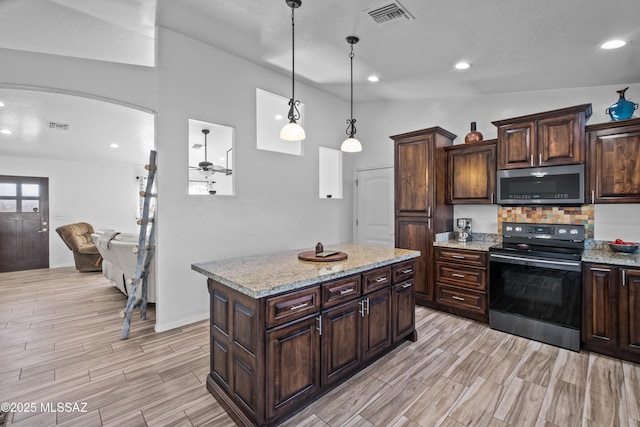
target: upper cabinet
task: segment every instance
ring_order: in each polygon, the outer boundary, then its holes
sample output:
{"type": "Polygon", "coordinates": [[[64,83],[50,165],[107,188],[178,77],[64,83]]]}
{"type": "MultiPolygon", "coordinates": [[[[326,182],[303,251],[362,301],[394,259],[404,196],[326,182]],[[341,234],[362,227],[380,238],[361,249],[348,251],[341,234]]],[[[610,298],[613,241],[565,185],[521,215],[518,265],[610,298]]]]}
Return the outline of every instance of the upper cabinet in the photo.
{"type": "Polygon", "coordinates": [[[446,204],[491,204],[495,202],[496,180],[496,139],[483,142],[470,144],[459,144],[445,148],[447,165],[446,194],[446,204]]]}
{"type": "Polygon", "coordinates": [[[588,146],[588,153],[586,175],[587,175],[588,203],[640,203],[640,118],[633,119],[597,124],[586,127],[588,146]]]}
{"type": "Polygon", "coordinates": [[[577,106],[519,117],[491,122],[498,127],[497,150],[497,169],[511,169],[585,163],[585,124],[592,111],[590,103],[577,106]]]}

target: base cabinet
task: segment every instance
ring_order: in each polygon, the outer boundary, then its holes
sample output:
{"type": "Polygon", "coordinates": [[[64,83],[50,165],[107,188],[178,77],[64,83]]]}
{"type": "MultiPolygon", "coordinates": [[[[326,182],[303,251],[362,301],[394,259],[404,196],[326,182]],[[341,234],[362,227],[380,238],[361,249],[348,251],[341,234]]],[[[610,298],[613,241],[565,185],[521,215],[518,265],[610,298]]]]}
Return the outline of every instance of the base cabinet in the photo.
{"type": "Polygon", "coordinates": [[[640,364],[640,269],[636,269],[606,265],[586,263],[583,268],[583,313],[582,344],[583,348],[640,364]]]}
{"type": "Polygon", "coordinates": [[[410,260],[370,270],[355,275],[260,299],[253,299],[212,279],[208,279],[211,308],[211,370],[207,380],[207,388],[239,425],[254,426],[277,425],[375,360],[405,339],[415,340],[414,284],[415,260],[410,260]]]}

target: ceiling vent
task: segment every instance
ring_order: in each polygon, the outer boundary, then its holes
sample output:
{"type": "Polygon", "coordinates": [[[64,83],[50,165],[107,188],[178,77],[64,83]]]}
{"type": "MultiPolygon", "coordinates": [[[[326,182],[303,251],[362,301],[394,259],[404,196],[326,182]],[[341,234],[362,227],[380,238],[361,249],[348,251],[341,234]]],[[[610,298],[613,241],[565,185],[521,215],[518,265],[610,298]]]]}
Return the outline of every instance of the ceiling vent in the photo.
{"type": "Polygon", "coordinates": [[[68,131],[70,125],[68,124],[59,123],[55,122],[49,122],[49,129],[59,130],[64,131],[68,131]]]}
{"type": "Polygon", "coordinates": [[[381,24],[403,19],[409,19],[413,20],[415,18],[397,1],[392,1],[394,2],[386,3],[377,7],[365,10],[366,13],[377,23],[381,24]]]}

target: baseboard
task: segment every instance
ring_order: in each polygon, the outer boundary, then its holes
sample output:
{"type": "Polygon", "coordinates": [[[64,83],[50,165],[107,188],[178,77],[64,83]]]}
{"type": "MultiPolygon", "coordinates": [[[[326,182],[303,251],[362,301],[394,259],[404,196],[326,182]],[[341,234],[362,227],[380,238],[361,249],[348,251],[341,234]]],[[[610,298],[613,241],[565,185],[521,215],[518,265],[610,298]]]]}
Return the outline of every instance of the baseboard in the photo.
{"type": "MultiPolygon", "coordinates": [[[[155,328],[154,328],[156,332],[162,332],[181,327],[198,322],[209,319],[209,312],[207,311],[206,313],[202,313],[191,317],[173,321],[165,323],[161,323],[156,320],[155,328]]],[[[156,304],[156,309],[158,307],[156,304]]],[[[157,318],[157,311],[156,316],[157,318]]]]}

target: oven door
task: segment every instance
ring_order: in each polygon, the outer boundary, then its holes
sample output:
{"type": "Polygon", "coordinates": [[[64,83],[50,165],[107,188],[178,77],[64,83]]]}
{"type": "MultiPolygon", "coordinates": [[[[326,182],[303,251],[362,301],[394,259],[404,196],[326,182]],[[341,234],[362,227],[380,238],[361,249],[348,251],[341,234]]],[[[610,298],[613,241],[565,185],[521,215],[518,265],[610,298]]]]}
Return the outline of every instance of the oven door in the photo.
{"type": "Polygon", "coordinates": [[[581,278],[581,262],[577,261],[531,258],[525,256],[495,253],[490,253],[490,301],[489,308],[490,326],[496,329],[577,351],[580,345],[582,283],[581,278]]]}

